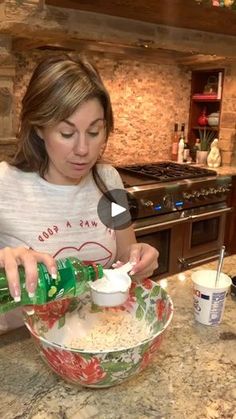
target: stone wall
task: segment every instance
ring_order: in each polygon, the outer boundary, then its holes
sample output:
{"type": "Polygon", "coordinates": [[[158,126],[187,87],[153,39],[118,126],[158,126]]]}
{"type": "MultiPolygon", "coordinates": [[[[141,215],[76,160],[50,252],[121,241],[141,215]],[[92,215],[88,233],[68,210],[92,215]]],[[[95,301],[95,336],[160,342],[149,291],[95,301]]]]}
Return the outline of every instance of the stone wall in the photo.
{"type": "Polygon", "coordinates": [[[225,74],[224,84],[223,91],[222,110],[221,115],[221,125],[219,146],[220,146],[222,153],[222,163],[227,165],[232,164],[236,165],[236,65],[232,65],[226,69],[225,74]]]}
{"type": "MultiPolygon", "coordinates": [[[[93,61],[99,70],[110,93],[115,117],[115,131],[110,138],[104,157],[115,164],[124,164],[136,162],[150,162],[170,158],[171,140],[171,134],[175,122],[188,122],[190,87],[190,72],[186,71],[175,65],[156,64],[124,59],[117,59],[102,55],[92,53],[86,57],[93,61]]],[[[44,56],[52,52],[36,51],[16,55],[16,74],[14,86],[14,92],[16,103],[16,122],[18,121],[20,109],[20,102],[35,64],[44,56]]]]}
{"type": "MultiPolygon", "coordinates": [[[[96,64],[111,95],[115,118],[115,131],[111,136],[104,157],[114,164],[123,164],[149,162],[170,158],[171,138],[174,122],[188,122],[190,87],[190,81],[191,73],[176,65],[157,64],[131,59],[118,59],[108,55],[89,53],[87,58],[96,64]]],[[[6,63],[0,66],[0,101],[2,105],[0,109],[0,159],[4,159],[5,154],[10,155],[15,146],[13,141],[18,125],[22,98],[34,67],[45,55],[58,53],[50,51],[35,51],[15,54],[11,59],[11,66],[6,63]],[[10,110],[8,101],[12,100],[12,109],[10,110]]],[[[222,161],[223,165],[236,164],[236,65],[230,65],[225,71],[222,106],[220,138],[219,144],[222,152],[222,161]]]]}
{"type": "MultiPolygon", "coordinates": [[[[187,124],[189,109],[190,83],[190,72],[175,64],[179,63],[197,68],[197,64],[212,64],[212,59],[223,59],[228,57],[236,62],[235,37],[217,33],[201,31],[197,28],[191,30],[102,14],[67,8],[48,7],[43,0],[1,0],[0,5],[0,160],[7,154],[11,154],[14,147],[14,138],[19,119],[20,103],[34,65],[42,56],[54,52],[36,51],[37,46],[53,45],[57,47],[87,51],[102,51],[99,56],[96,52],[89,57],[96,63],[111,94],[115,117],[115,133],[111,136],[106,152],[105,157],[114,163],[146,162],[170,158],[171,134],[175,122],[187,124]],[[161,53],[168,52],[169,59],[175,63],[171,65],[161,59],[161,53]],[[108,51],[121,51],[120,59],[108,54],[108,51]],[[130,58],[130,45],[140,59],[130,58]],[[140,49],[140,43],[152,48],[140,49]],[[25,51],[14,56],[12,51],[25,51]],[[16,67],[16,77],[13,75],[16,67]]],[[[236,69],[235,64],[228,67],[226,71],[223,95],[220,141],[223,164],[236,163],[235,126],[235,109],[236,69]]]]}

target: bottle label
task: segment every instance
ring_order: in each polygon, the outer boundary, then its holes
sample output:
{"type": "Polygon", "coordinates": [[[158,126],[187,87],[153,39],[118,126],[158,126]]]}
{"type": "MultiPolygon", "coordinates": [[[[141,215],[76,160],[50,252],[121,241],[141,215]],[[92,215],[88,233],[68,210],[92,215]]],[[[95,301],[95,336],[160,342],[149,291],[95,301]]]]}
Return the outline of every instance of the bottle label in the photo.
{"type": "Polygon", "coordinates": [[[76,258],[66,258],[57,261],[58,272],[56,278],[52,278],[46,268],[43,264],[38,264],[38,286],[34,297],[30,298],[26,289],[24,268],[22,266],[18,267],[21,287],[21,300],[19,303],[15,303],[14,299],[11,297],[8,286],[8,282],[6,277],[5,270],[0,268],[0,314],[8,311],[22,305],[42,304],[62,298],[72,297],[81,295],[89,289],[89,282],[94,280],[103,276],[103,270],[101,265],[91,264],[87,265],[76,258]]]}
{"type": "Polygon", "coordinates": [[[44,265],[40,265],[40,273],[38,283],[40,289],[40,285],[44,290],[44,296],[38,295],[37,298],[37,302],[34,304],[38,304],[48,302],[63,298],[64,296],[71,297],[75,296],[76,284],[76,279],[72,269],[65,261],[60,260],[57,264],[58,268],[57,278],[55,279],[51,277],[44,265]]]}
{"type": "MultiPolygon", "coordinates": [[[[4,313],[13,309],[21,305],[21,303],[15,303],[15,301],[14,301],[9,293],[8,286],[2,288],[0,283],[0,314],[4,313]]],[[[1,281],[1,277],[0,279],[1,281]]]]}
{"type": "Polygon", "coordinates": [[[178,153],[178,142],[173,142],[172,145],[172,155],[177,155],[178,153]]]}

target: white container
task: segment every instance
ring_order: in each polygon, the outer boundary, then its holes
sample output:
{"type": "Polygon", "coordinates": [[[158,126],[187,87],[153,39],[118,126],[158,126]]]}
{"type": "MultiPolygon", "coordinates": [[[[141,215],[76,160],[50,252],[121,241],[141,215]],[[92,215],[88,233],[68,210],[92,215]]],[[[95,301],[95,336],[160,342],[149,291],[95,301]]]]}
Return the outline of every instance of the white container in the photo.
{"type": "Polygon", "coordinates": [[[131,286],[131,279],[128,274],[119,270],[120,269],[108,270],[104,269],[104,278],[99,279],[93,282],[90,287],[91,298],[94,303],[100,306],[107,307],[112,307],[120,305],[124,303],[128,299],[130,286],[131,286]]]}
{"type": "Polygon", "coordinates": [[[216,270],[200,270],[192,273],[192,278],[194,289],[194,296],[193,300],[194,310],[195,319],[199,322],[205,325],[216,325],[220,323],[223,317],[224,310],[227,293],[231,284],[231,278],[225,274],[221,272],[218,283],[216,288],[215,286],[216,274],[216,270]]]}
{"type": "Polygon", "coordinates": [[[184,140],[182,137],[179,141],[178,148],[178,153],[177,162],[179,163],[183,163],[184,157],[184,140]]]}
{"type": "Polygon", "coordinates": [[[217,127],[219,124],[219,112],[214,112],[216,113],[210,113],[212,114],[208,115],[208,125],[213,127],[217,127]]]}

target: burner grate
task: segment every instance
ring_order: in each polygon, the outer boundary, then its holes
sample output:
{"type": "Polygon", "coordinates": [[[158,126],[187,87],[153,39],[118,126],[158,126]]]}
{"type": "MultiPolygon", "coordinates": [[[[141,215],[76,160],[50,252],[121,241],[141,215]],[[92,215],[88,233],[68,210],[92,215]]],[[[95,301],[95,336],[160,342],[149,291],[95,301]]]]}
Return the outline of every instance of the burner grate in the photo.
{"type": "Polygon", "coordinates": [[[156,163],[140,165],[129,165],[120,167],[120,169],[140,175],[144,175],[146,176],[162,182],[172,181],[173,179],[178,180],[192,178],[198,178],[206,176],[216,176],[217,174],[215,171],[203,168],[191,166],[186,164],[181,164],[170,162],[163,162],[159,163],[156,163]]]}

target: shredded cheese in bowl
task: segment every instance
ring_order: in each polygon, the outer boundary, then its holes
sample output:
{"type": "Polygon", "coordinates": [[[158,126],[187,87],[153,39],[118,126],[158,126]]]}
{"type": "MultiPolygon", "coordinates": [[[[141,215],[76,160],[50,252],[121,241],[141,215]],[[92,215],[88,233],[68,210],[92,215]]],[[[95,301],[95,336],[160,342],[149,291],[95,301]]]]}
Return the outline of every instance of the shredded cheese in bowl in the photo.
{"type": "Polygon", "coordinates": [[[123,348],[129,348],[138,344],[151,336],[151,329],[145,320],[139,320],[131,313],[118,309],[115,310],[111,309],[101,312],[91,312],[91,306],[88,302],[81,310],[67,313],[65,326],[58,331],[54,326],[47,332],[47,339],[51,340],[53,338],[54,342],[69,348],[78,349],[86,351],[98,351],[117,350],[123,348]]]}

